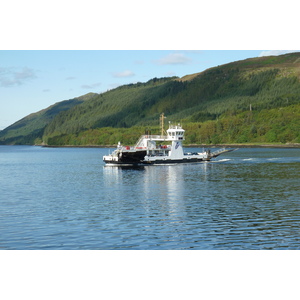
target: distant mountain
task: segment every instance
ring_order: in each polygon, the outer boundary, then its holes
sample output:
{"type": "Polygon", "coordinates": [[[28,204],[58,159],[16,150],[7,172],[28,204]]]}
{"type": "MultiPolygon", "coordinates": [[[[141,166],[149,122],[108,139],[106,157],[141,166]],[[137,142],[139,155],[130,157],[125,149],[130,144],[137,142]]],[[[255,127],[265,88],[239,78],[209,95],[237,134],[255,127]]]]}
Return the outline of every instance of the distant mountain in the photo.
{"type": "Polygon", "coordinates": [[[121,139],[131,144],[139,133],[157,125],[160,113],[164,112],[169,121],[181,121],[193,131],[187,135],[187,142],[196,143],[279,142],[300,143],[299,121],[300,95],[300,53],[293,53],[285,55],[253,58],[235,62],[208,69],[203,72],[187,75],[181,78],[174,77],[166,78],[154,78],[145,83],[140,83],[125,85],[101,94],[93,94],[91,98],[80,103],[75,103],[70,108],[64,109],[47,119],[44,114],[43,118],[44,122],[37,128],[33,120],[26,119],[27,130],[23,133],[11,135],[16,128],[9,127],[0,133],[0,142],[5,143],[24,143],[43,142],[55,145],[85,145],[89,144],[98,145],[117,143],[121,139]]]}

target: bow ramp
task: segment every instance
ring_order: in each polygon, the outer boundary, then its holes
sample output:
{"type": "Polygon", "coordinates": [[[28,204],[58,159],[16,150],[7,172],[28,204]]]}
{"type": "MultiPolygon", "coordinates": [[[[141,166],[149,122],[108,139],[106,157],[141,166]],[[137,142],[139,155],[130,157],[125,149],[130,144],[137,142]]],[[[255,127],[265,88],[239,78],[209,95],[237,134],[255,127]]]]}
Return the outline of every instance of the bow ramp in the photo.
{"type": "Polygon", "coordinates": [[[209,158],[213,158],[225,153],[230,152],[237,150],[238,149],[227,149],[224,147],[222,148],[212,152],[209,152],[209,158]]]}

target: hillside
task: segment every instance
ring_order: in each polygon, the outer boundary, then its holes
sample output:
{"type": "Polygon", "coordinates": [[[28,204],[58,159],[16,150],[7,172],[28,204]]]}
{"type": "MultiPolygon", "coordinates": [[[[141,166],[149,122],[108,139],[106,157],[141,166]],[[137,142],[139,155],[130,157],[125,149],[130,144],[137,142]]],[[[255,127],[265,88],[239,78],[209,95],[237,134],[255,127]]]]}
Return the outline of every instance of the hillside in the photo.
{"type": "MultiPolygon", "coordinates": [[[[23,136],[23,140],[32,143],[35,133],[36,141],[56,145],[96,145],[115,144],[120,140],[127,143],[134,143],[139,134],[147,130],[155,130],[158,124],[159,116],[163,111],[170,121],[182,121],[187,131],[187,143],[236,143],[240,142],[287,143],[300,143],[300,120],[299,116],[300,106],[300,52],[285,55],[254,58],[235,62],[212,68],[200,73],[187,75],[182,78],[173,77],[169,78],[152,79],[145,83],[129,84],[101,94],[94,94],[90,99],[59,112],[38,127],[40,131],[34,131],[33,121],[27,122],[27,126],[32,126],[32,131],[28,130],[23,136]]],[[[3,140],[3,132],[0,133],[0,140],[4,143],[20,143],[22,136],[6,140],[14,128],[9,127],[5,129],[6,141],[3,140]]]]}
{"type": "Polygon", "coordinates": [[[77,98],[76,98],[59,102],[47,108],[35,113],[33,113],[25,117],[1,131],[0,132],[0,144],[34,144],[34,142],[37,138],[41,138],[43,135],[45,127],[49,124],[58,113],[65,111],[92,98],[96,94],[90,93],[77,98]]]}

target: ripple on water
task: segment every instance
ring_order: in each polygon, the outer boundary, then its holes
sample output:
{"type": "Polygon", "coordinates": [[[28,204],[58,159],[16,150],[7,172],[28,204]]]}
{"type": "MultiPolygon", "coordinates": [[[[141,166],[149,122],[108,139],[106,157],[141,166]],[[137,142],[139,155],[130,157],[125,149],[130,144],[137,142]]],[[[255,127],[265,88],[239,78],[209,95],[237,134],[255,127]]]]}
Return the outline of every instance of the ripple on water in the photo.
{"type": "Polygon", "coordinates": [[[216,162],[201,164],[143,167],[138,169],[104,168],[101,158],[107,149],[52,149],[24,147],[20,148],[9,147],[4,149],[0,147],[1,154],[0,159],[0,210],[0,249],[7,249],[254,249],[299,249],[300,201],[300,149],[243,149],[220,156],[216,162]]]}

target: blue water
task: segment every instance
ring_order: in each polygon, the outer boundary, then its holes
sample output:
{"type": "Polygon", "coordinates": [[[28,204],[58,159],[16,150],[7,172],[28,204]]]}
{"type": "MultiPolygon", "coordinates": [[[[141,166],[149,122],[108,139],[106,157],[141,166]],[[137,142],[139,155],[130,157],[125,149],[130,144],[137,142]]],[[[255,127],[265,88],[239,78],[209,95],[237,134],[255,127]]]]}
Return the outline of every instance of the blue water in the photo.
{"type": "MultiPolygon", "coordinates": [[[[181,164],[169,166],[150,166],[138,168],[127,168],[105,167],[101,157],[108,153],[109,149],[92,148],[47,148],[28,146],[0,146],[0,249],[183,249],[300,249],[300,149],[242,149],[222,155],[213,162],[198,164],[181,164]]],[[[200,149],[190,149],[194,152],[200,149]]]]}

